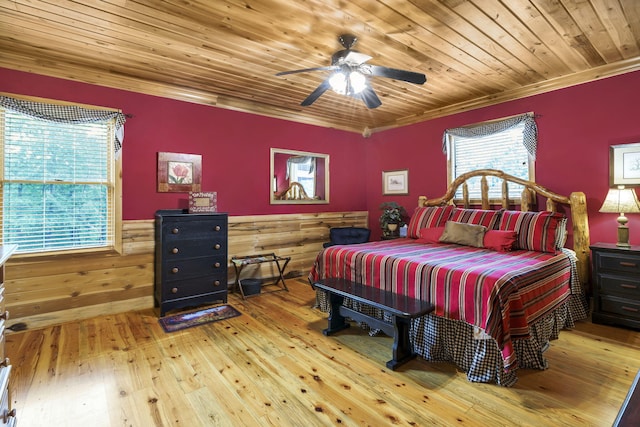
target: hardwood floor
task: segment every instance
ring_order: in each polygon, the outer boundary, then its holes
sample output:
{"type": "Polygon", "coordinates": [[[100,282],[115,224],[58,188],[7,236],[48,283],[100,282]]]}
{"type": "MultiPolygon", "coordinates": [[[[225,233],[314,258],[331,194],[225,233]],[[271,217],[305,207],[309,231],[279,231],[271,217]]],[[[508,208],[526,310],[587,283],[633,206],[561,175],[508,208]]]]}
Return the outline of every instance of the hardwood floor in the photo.
{"type": "Polygon", "coordinates": [[[63,426],[246,426],[401,425],[534,426],[611,425],[640,366],[640,334],[633,331],[581,322],[575,330],[563,332],[547,352],[550,368],[545,371],[521,370],[519,380],[513,388],[471,383],[450,364],[414,360],[393,373],[383,365],[390,357],[390,337],[371,337],[356,327],[327,338],[320,331],[326,327],[326,314],[311,308],[315,296],[305,280],[288,280],[289,291],[266,294],[243,301],[233,294],[229,302],[243,314],[239,317],[168,334],[163,331],[151,310],[99,317],[42,329],[7,334],[6,347],[14,368],[11,379],[12,399],[20,427],[48,425],[63,426]]]}

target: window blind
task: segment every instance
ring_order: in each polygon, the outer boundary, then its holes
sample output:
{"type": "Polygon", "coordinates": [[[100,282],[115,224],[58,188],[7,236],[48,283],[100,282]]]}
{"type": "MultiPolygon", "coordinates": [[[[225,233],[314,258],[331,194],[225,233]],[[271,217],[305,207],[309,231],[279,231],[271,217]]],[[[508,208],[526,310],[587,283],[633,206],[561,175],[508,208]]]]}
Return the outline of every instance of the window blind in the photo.
{"type": "MultiPolygon", "coordinates": [[[[523,143],[524,122],[507,130],[487,135],[467,137],[451,135],[451,147],[453,179],[465,173],[479,169],[497,169],[529,181],[529,154],[523,143]]],[[[499,200],[502,194],[502,180],[497,177],[487,177],[490,199],[499,200]]],[[[481,199],[481,182],[479,176],[468,183],[469,195],[470,199],[477,200],[481,199]]],[[[519,199],[523,186],[510,183],[509,191],[510,198],[519,199]]],[[[462,199],[462,190],[460,187],[454,197],[462,199]]]]}
{"type": "Polygon", "coordinates": [[[114,163],[114,152],[112,148],[115,120],[111,119],[105,123],[59,123],[38,119],[10,110],[0,109],[2,116],[0,125],[3,160],[0,217],[2,218],[2,244],[19,244],[18,251],[23,253],[75,249],[108,247],[113,245],[114,163]]]}

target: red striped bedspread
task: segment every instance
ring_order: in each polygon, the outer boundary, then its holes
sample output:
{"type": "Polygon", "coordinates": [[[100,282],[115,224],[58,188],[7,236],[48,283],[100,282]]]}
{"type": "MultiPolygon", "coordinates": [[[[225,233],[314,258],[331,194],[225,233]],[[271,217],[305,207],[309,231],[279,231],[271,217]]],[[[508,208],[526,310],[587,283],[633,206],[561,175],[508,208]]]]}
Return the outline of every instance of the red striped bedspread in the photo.
{"type": "Polygon", "coordinates": [[[449,319],[462,320],[479,328],[496,340],[501,350],[506,367],[512,366],[515,361],[512,339],[529,337],[529,325],[561,305],[570,296],[570,261],[566,255],[527,251],[500,252],[452,244],[429,244],[417,243],[412,239],[397,239],[392,241],[370,242],[365,244],[329,247],[320,252],[309,275],[311,282],[332,277],[346,279],[398,293],[429,300],[435,307],[433,314],[449,319]]]}

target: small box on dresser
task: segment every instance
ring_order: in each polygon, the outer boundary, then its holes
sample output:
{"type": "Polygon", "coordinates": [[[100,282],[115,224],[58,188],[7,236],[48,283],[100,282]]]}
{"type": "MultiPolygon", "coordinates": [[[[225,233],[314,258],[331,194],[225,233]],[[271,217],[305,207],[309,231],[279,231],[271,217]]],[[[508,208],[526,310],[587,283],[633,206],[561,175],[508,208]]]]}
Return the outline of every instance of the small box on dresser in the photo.
{"type": "Polygon", "coordinates": [[[633,246],[629,248],[619,247],[614,244],[598,243],[591,245],[594,287],[593,292],[593,307],[592,320],[595,323],[619,325],[635,328],[640,328],[640,246],[633,246]]]}
{"type": "Polygon", "coordinates": [[[155,215],[155,277],[154,304],[160,317],[164,316],[169,311],[176,309],[196,306],[220,301],[227,302],[228,288],[227,278],[228,274],[228,264],[227,254],[228,248],[228,217],[226,213],[189,214],[187,210],[158,210],[155,215]]]}

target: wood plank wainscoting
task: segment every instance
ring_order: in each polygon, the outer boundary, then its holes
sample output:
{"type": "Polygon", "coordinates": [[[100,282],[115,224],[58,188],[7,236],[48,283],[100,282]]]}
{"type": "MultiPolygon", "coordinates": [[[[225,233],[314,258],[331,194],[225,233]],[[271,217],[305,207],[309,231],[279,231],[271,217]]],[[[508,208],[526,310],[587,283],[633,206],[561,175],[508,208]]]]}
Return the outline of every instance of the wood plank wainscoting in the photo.
{"type": "MultiPolygon", "coordinates": [[[[154,219],[123,221],[123,254],[110,253],[25,257],[16,256],[6,264],[6,308],[10,313],[9,327],[32,329],[90,317],[153,308],[154,256],[154,219]]],[[[329,240],[330,227],[351,226],[367,227],[369,212],[363,211],[303,214],[229,216],[229,245],[228,256],[271,252],[292,258],[287,270],[290,276],[306,275],[323,243],[329,240]]],[[[246,271],[254,277],[271,278],[276,274],[267,264],[260,266],[260,271],[246,271]]],[[[233,284],[235,277],[234,269],[229,266],[229,286],[233,284]]]]}

